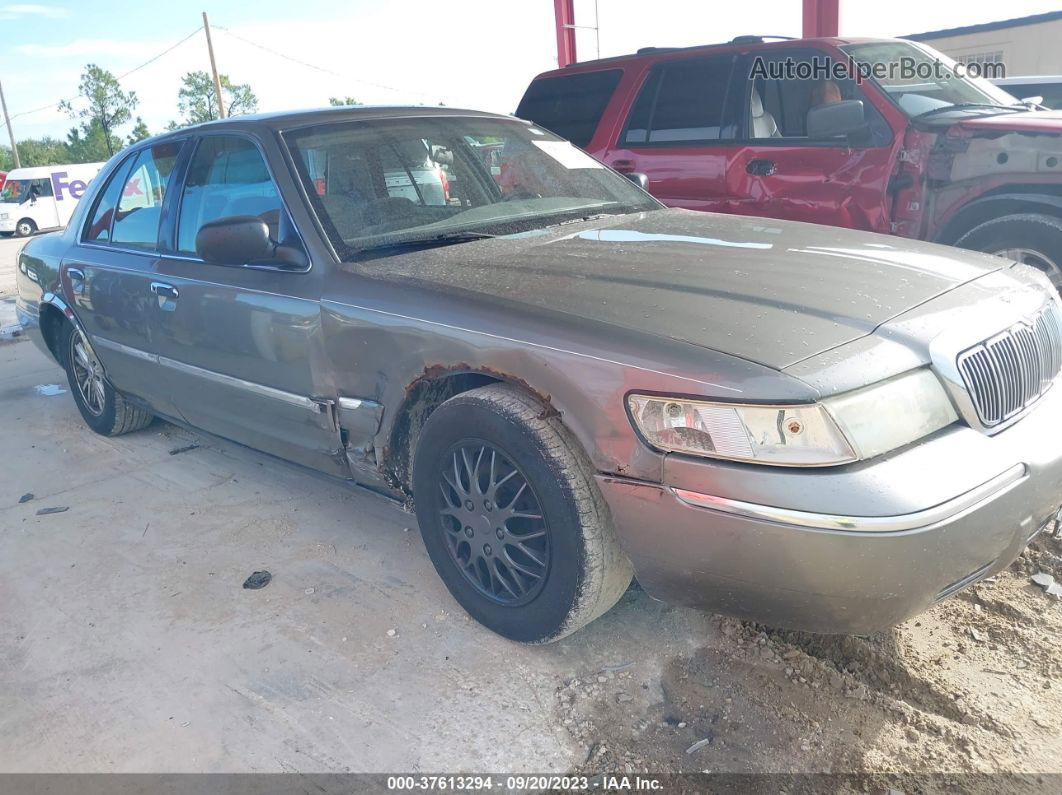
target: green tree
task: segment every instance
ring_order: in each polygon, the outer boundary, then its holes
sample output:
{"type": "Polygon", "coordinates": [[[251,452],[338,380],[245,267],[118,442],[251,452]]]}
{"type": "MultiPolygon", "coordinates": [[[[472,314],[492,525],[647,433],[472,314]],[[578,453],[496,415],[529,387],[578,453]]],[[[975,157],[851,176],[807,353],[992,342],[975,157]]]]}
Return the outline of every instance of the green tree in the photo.
{"type": "Polygon", "coordinates": [[[138,116],[136,119],[136,123],[133,129],[127,138],[128,145],[134,144],[151,136],[151,134],[142,118],[138,116]]]}
{"type": "MultiPolygon", "coordinates": [[[[197,124],[217,119],[218,113],[215,88],[210,74],[205,71],[194,71],[185,74],[178,92],[178,104],[185,125],[197,124]]],[[[258,101],[249,84],[233,84],[227,75],[222,74],[218,77],[221,85],[225,107],[226,115],[233,116],[256,112],[258,107],[258,101]]]]}
{"type": "Polygon", "coordinates": [[[105,161],[115,152],[123,148],[123,143],[119,137],[112,134],[108,136],[96,119],[79,127],[73,127],[67,135],[67,148],[70,162],[79,163],[105,161]]]}
{"type": "Polygon", "coordinates": [[[344,97],[329,97],[328,103],[332,106],[358,106],[363,105],[363,103],[350,96],[344,97]]]}
{"type": "Polygon", "coordinates": [[[122,146],[116,134],[116,129],[130,120],[132,111],[139,104],[135,91],[123,92],[119,83],[112,73],[93,64],[88,64],[82,74],[79,86],[79,95],[88,104],[82,110],[75,110],[70,102],[64,100],[59,107],[75,119],[81,119],[81,129],[77,137],[79,145],[84,140],[97,138],[106,148],[107,158],[122,146]]]}

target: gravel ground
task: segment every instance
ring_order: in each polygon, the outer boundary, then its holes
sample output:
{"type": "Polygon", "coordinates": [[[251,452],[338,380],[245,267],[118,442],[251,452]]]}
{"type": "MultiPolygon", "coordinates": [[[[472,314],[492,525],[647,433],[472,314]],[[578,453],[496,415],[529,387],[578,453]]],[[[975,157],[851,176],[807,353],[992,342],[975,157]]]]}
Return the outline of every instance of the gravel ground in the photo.
{"type": "MultiPolygon", "coordinates": [[[[878,773],[907,775],[913,792],[924,773],[1062,773],[1062,602],[1031,581],[1039,573],[1062,580],[1062,542],[1041,537],[1011,568],[887,633],[868,637],[826,637],[779,630],[655,603],[635,586],[605,619],[551,647],[514,647],[470,623],[434,577],[408,517],[388,504],[249,451],[162,425],[117,440],[101,440],[81,425],[69,395],[41,396],[34,385],[62,381],[62,374],[19,338],[0,340],[0,377],[7,442],[21,453],[0,456],[0,591],[16,620],[0,628],[0,770],[334,771],[388,769],[476,771],[484,766],[583,771],[856,773],[870,790],[878,773]],[[272,586],[260,608],[238,588],[246,572],[265,563],[306,579],[272,586]],[[119,650],[99,630],[121,634],[131,618],[114,599],[123,587],[140,630],[119,650]],[[35,518],[32,509],[52,499],[74,507],[57,517],[35,518]],[[521,739],[511,752],[494,743],[493,725],[521,739]],[[78,474],[81,455],[90,456],[99,475],[78,474]],[[394,560],[397,574],[385,575],[377,560],[394,560]],[[15,500],[31,490],[39,497],[23,507],[15,500]],[[435,691],[441,676],[457,696],[435,691]],[[328,551],[327,571],[318,562],[320,548],[328,551]],[[192,516],[218,516],[207,526],[192,516]],[[455,743],[443,754],[438,737],[455,743]],[[116,677],[115,654],[125,661],[116,677]]],[[[0,304],[11,304],[14,254],[23,241],[0,240],[0,304]]]]}

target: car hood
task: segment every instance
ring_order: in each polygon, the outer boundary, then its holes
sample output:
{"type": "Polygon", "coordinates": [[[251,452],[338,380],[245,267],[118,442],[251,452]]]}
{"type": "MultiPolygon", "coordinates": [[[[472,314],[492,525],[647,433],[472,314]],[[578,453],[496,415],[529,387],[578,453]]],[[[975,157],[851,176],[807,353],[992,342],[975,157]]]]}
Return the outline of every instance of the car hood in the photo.
{"type": "Polygon", "coordinates": [[[958,121],[956,125],[964,129],[977,130],[989,130],[997,132],[1016,131],[1062,134],[1062,111],[1040,111],[1030,110],[1017,113],[1005,113],[983,117],[974,117],[958,121]]]}
{"type": "Polygon", "coordinates": [[[352,267],[374,276],[460,290],[547,309],[707,347],[779,369],[868,334],[883,323],[943,293],[1003,266],[1002,260],[947,247],[817,225],[670,209],[622,216],[376,259],[352,267]]]}

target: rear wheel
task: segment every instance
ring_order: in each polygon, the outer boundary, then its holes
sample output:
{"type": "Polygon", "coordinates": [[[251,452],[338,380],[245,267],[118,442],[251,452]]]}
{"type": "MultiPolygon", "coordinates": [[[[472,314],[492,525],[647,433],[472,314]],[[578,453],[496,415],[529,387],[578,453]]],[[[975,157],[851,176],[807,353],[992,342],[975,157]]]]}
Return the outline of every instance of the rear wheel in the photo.
{"type": "Polygon", "coordinates": [[[25,218],[18,221],[15,228],[15,234],[19,237],[28,237],[37,231],[37,226],[33,220],[28,218],[25,218]]]}
{"type": "Polygon", "coordinates": [[[584,453],[557,417],[550,417],[542,404],[510,386],[495,384],[455,396],[436,409],[426,422],[415,453],[413,485],[418,520],[426,548],[436,569],[455,599],[478,621],[506,638],[529,643],[552,642],[578,629],[610,609],[629,586],[633,569],[614,536],[611,518],[584,453]]]}
{"type": "Polygon", "coordinates": [[[1047,275],[1056,288],[1062,291],[1062,220],[1051,216],[1036,214],[1021,214],[992,219],[972,229],[955,242],[957,246],[993,254],[1037,268],[1047,275]]]}
{"type": "Polygon", "coordinates": [[[93,349],[82,332],[70,323],[64,323],[60,332],[60,350],[74,400],[86,424],[97,433],[107,436],[116,436],[144,428],[152,422],[153,415],[141,408],[133,405],[120,393],[111,386],[93,349]]]}

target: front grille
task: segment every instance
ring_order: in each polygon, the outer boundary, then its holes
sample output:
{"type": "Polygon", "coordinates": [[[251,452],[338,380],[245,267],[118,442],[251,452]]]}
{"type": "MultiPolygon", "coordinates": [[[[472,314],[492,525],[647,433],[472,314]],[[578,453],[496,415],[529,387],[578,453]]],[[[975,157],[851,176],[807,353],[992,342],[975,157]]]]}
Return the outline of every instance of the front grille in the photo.
{"type": "Polygon", "coordinates": [[[1044,394],[1062,368],[1062,318],[1056,304],[1052,301],[1037,316],[1026,322],[1022,322],[961,354],[958,359],[958,367],[982,423],[987,427],[999,425],[1024,410],[1044,394]]]}

